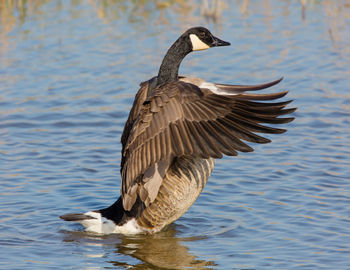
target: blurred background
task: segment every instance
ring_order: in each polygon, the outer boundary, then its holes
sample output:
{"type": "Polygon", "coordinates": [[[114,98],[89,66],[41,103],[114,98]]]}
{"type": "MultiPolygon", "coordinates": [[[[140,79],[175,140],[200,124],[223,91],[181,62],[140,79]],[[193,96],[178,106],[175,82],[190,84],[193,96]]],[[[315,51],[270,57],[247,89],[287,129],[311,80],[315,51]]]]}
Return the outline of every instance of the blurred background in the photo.
{"type": "Polygon", "coordinates": [[[157,1],[75,0],[12,1],[0,0],[0,268],[9,269],[308,269],[348,269],[350,260],[350,1],[230,0],[157,1]],[[198,200],[183,217],[158,234],[133,236],[113,235],[104,236],[85,233],[80,226],[61,221],[57,216],[69,212],[83,212],[108,206],[119,196],[120,136],[140,82],[147,80],[157,74],[159,66],[168,48],[187,28],[200,25],[209,28],[215,36],[231,42],[232,46],[191,53],[185,58],[180,69],[181,74],[197,76],[211,82],[242,84],[262,83],[284,76],[284,80],[267,92],[290,90],[285,100],[293,99],[291,106],[299,107],[293,122],[286,125],[287,133],[269,137],[274,142],[266,145],[253,145],[255,152],[218,160],[213,174],[198,200]]]}

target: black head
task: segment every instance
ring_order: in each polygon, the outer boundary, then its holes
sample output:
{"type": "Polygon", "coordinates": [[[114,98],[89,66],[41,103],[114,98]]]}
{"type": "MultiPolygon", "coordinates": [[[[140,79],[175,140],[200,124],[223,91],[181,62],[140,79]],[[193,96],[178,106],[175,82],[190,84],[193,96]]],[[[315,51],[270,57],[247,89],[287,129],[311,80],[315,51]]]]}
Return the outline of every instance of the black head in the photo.
{"type": "Polygon", "coordinates": [[[209,30],[203,27],[195,27],[187,30],[183,35],[187,36],[189,39],[191,43],[192,47],[192,51],[200,50],[204,50],[209,48],[212,47],[222,46],[226,46],[230,45],[230,43],[219,39],[211,34],[209,30]]]}
{"type": "Polygon", "coordinates": [[[210,47],[225,46],[231,45],[230,43],[219,39],[212,35],[209,30],[203,27],[195,27],[189,29],[179,37],[169,49],[163,60],[158,73],[156,86],[162,85],[162,84],[178,80],[178,72],[180,64],[186,55],[193,51],[209,49],[210,47]]]}

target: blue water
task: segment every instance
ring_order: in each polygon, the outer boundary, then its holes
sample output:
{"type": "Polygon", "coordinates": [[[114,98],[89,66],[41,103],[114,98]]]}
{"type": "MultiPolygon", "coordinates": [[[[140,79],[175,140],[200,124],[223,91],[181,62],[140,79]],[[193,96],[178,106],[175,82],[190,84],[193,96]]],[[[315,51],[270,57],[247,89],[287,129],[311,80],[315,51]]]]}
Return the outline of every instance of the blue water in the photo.
{"type": "Polygon", "coordinates": [[[350,8],[347,1],[220,1],[215,16],[207,16],[204,7],[206,1],[111,1],[36,1],[8,1],[0,3],[0,269],[176,269],[350,269],[350,30],[350,8]],[[292,105],[298,107],[295,121],[284,126],[289,130],[285,134],[268,136],[274,142],[264,145],[254,145],[255,152],[219,160],[212,176],[198,200],[183,217],[158,234],[134,236],[112,235],[102,236],[85,233],[79,225],[64,222],[57,217],[68,212],[83,212],[108,206],[119,196],[120,135],[139,83],[157,74],[159,65],[168,47],[185,29],[198,25],[205,25],[217,36],[232,43],[230,47],[217,48],[191,54],[182,62],[181,73],[194,75],[213,82],[248,84],[266,82],[284,75],[284,79],[273,91],[290,90],[287,98],[294,99],[292,105]]]}

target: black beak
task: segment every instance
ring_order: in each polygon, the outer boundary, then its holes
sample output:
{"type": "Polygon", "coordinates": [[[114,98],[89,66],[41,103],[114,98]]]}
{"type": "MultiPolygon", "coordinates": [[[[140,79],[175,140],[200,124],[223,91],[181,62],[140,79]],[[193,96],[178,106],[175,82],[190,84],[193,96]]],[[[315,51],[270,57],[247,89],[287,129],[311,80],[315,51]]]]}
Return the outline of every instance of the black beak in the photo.
{"type": "Polygon", "coordinates": [[[231,45],[230,43],[222,40],[218,38],[213,36],[213,42],[211,46],[211,47],[222,46],[227,46],[231,45]]]}

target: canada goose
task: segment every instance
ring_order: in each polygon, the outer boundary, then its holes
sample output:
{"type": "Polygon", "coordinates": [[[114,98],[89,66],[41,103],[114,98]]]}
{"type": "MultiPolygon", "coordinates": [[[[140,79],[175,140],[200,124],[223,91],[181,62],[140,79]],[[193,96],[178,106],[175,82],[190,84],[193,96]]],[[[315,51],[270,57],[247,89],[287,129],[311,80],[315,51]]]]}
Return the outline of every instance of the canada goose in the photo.
{"type": "Polygon", "coordinates": [[[281,115],[292,113],[295,109],[283,109],[292,101],[276,102],[259,102],[274,100],[285,96],[287,92],[267,94],[253,94],[245,92],[264,89],[279,83],[282,78],[272,82],[258,85],[234,85],[210,83],[198,78],[178,76],[179,66],[184,57],[192,51],[207,49],[211,47],[226,46],[231,44],[215,37],[204,27],[195,27],[188,30],[180,36],[170,48],[164,57],[157,76],[143,83],[136,96],[121,138],[122,148],[121,173],[121,195],[115,203],[107,208],[82,214],[69,214],[61,216],[62,220],[80,222],[88,231],[100,233],[122,233],[157,232],[183,215],[196,200],[210,176],[216,158],[222,158],[223,154],[231,156],[237,155],[237,151],[249,152],[254,150],[242,141],[261,143],[268,143],[270,140],[255,134],[255,132],[280,134],[286,130],[261,125],[260,123],[280,124],[291,122],[295,118],[277,118],[281,115]]]}

